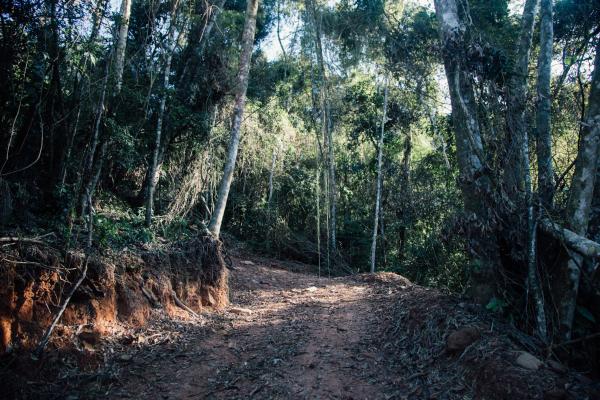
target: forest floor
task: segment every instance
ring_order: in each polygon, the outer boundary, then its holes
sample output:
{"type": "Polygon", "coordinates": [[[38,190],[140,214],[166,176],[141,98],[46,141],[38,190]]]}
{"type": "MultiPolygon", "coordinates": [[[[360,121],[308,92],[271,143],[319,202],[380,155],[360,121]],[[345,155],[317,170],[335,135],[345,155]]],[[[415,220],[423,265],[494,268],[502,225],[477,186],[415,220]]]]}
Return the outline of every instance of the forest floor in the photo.
{"type": "Polygon", "coordinates": [[[534,358],[535,347],[526,336],[508,328],[487,313],[457,297],[411,284],[407,279],[392,273],[364,274],[337,278],[317,277],[313,266],[254,257],[233,257],[233,269],[230,273],[231,305],[221,312],[208,312],[196,317],[172,319],[155,310],[150,323],[114,337],[103,338],[101,343],[87,349],[103,360],[99,368],[85,372],[66,372],[57,380],[43,384],[48,398],[80,399],[84,398],[221,399],[422,399],[594,399],[595,383],[555,362],[534,358]],[[525,353],[525,363],[517,360],[525,353]]]}

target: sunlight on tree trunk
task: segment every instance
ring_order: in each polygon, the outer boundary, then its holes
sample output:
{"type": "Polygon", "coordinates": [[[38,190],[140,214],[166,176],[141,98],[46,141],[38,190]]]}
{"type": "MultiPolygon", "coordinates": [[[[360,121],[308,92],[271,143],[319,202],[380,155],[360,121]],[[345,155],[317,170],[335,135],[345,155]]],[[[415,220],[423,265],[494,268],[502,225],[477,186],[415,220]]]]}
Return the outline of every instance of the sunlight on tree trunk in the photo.
{"type": "Polygon", "coordinates": [[[380,134],[377,149],[377,175],[375,207],[373,231],[371,249],[371,268],[369,272],[374,273],[376,268],[376,254],[377,242],[378,226],[380,215],[382,184],[382,164],[384,140],[385,128],[385,124],[387,120],[388,84],[389,86],[387,75],[385,79],[384,98],[380,134]]]}
{"type": "Polygon", "coordinates": [[[237,78],[237,82],[235,102],[232,120],[231,134],[227,158],[222,178],[219,189],[217,203],[210,222],[208,229],[215,237],[219,238],[223,218],[234,171],[240,140],[240,131],[245,105],[252,51],[255,33],[257,12],[259,0],[248,0],[246,12],[246,18],[243,32],[242,43],[242,52],[240,56],[239,70],[237,78]]]}
{"type": "Polygon", "coordinates": [[[116,90],[118,94],[121,90],[124,66],[125,60],[125,56],[131,10],[132,0],[122,0],[121,6],[120,23],[116,48],[115,67],[115,74],[116,90]]]}

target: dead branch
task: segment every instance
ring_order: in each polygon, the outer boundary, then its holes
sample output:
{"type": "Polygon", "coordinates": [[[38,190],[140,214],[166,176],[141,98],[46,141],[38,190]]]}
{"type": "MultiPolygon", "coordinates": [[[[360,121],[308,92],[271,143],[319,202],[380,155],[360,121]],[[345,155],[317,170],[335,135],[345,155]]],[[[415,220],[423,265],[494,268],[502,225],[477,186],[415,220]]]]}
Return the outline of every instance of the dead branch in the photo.
{"type": "Polygon", "coordinates": [[[62,316],[68,305],[73,295],[85,278],[87,273],[88,265],[88,259],[86,258],[82,272],[80,278],[72,288],[59,311],[55,317],[52,323],[48,328],[45,333],[37,347],[33,353],[31,358],[38,359],[40,357],[49,340],[50,337],[55,327],[62,316]]]}
{"type": "Polygon", "coordinates": [[[582,236],[555,223],[547,219],[540,220],[540,226],[543,231],[562,242],[567,246],[583,256],[591,258],[600,258],[600,244],[582,236]]]}
{"type": "Polygon", "coordinates": [[[49,244],[41,240],[33,238],[8,237],[0,237],[0,243],[12,243],[21,242],[26,243],[37,244],[47,246],[49,246],[49,244]]]}

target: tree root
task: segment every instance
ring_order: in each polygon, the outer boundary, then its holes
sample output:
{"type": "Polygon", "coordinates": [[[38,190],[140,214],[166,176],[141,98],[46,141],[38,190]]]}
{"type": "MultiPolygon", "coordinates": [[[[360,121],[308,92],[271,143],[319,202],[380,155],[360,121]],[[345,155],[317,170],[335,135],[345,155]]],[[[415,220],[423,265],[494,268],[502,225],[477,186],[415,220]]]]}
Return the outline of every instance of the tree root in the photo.
{"type": "Polygon", "coordinates": [[[200,316],[194,311],[179,299],[174,290],[172,290],[171,293],[176,305],[193,315],[195,317],[199,318],[200,316]]]}
{"type": "Polygon", "coordinates": [[[73,295],[85,278],[87,274],[88,264],[88,259],[86,258],[80,278],[72,288],[52,323],[48,328],[35,350],[32,354],[32,359],[39,359],[42,353],[47,344],[52,333],[58,322],[62,316],[68,305],[73,295]]]}

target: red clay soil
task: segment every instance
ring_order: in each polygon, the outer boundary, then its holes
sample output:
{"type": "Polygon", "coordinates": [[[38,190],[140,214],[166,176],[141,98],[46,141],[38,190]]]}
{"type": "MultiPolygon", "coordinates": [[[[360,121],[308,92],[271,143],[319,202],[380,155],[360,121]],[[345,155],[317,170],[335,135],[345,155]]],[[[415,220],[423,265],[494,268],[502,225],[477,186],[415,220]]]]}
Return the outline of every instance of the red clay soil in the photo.
{"type": "MultiPolygon", "coordinates": [[[[201,317],[167,318],[161,310],[153,310],[150,325],[105,338],[80,350],[101,365],[98,369],[64,368],[51,383],[29,377],[27,384],[36,398],[185,399],[423,399],[597,399],[594,383],[541,356],[531,340],[456,298],[414,285],[398,275],[387,273],[339,278],[319,278],[302,265],[255,258],[234,258],[230,279],[230,306],[222,312],[203,313],[201,317]],[[542,359],[536,369],[526,369],[515,361],[524,349],[542,359]]],[[[47,363],[60,362],[62,356],[54,355],[47,363]]]]}

